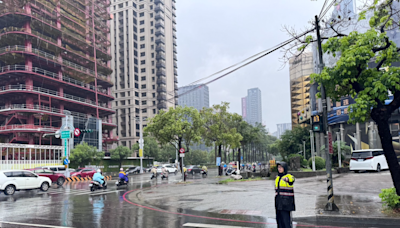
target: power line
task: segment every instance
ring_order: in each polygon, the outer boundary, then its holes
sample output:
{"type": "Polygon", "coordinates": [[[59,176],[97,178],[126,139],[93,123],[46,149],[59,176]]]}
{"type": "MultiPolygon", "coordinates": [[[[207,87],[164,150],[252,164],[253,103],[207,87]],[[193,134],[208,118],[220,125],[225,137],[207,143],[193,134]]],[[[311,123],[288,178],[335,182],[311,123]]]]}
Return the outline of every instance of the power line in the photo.
{"type": "MultiPolygon", "coordinates": [[[[301,37],[310,32],[316,29],[314,28],[311,29],[306,31],[279,44],[267,50],[270,50],[261,52],[260,53],[265,53],[260,56],[251,60],[251,61],[247,62],[240,66],[239,66],[232,70],[218,77],[207,82],[202,84],[202,85],[206,85],[214,82],[238,70],[260,59],[277,50],[285,46],[301,37]]],[[[167,99],[166,102],[169,102],[179,97],[180,96],[187,94],[201,87],[201,85],[198,87],[196,87],[185,92],[181,94],[175,95],[171,98],[167,99]]],[[[128,114],[135,114],[135,112],[130,112],[132,113],[120,114],[120,116],[128,114]]],[[[157,106],[158,105],[155,105],[146,107],[147,108],[152,108],[157,106]]],[[[229,67],[225,69],[229,69],[233,67],[229,67]]],[[[246,61],[245,60],[240,62],[242,63],[246,61]]],[[[258,54],[252,56],[256,56],[260,54],[258,53],[258,54]]],[[[233,65],[234,66],[239,64],[240,63],[233,65]]],[[[247,60],[249,59],[251,58],[247,58],[247,60]]],[[[206,77],[207,78],[210,76],[206,77]]]]}
{"type": "Polygon", "coordinates": [[[327,0],[325,0],[324,4],[320,12],[319,17],[321,16],[322,12],[323,11],[325,6],[327,5],[325,4],[329,1],[327,0]]]}

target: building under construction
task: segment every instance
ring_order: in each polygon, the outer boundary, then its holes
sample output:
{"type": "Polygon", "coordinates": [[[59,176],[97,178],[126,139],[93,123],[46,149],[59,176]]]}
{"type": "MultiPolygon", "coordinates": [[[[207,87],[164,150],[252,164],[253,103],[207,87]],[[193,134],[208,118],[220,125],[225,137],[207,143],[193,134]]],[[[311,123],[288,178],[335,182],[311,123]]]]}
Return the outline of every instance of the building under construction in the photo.
{"type": "Polygon", "coordinates": [[[112,71],[110,67],[110,48],[109,25],[110,15],[109,10],[110,0],[2,0],[0,6],[0,142],[45,145],[60,145],[61,140],[50,137],[41,137],[47,133],[53,133],[61,127],[64,109],[70,111],[73,117],[74,127],[93,130],[93,132],[82,134],[74,139],[75,144],[83,140],[89,144],[95,146],[100,150],[107,150],[106,145],[118,139],[112,135],[112,129],[117,126],[112,123],[112,116],[113,112],[111,104],[113,98],[111,94],[112,83],[110,77],[112,71]]]}

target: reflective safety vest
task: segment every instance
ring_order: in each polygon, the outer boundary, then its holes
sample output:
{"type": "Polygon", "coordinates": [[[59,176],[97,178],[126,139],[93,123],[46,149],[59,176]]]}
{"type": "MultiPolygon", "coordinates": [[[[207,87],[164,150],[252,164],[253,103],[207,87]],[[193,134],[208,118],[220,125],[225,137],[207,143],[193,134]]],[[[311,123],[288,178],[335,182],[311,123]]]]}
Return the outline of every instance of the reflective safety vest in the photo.
{"type": "Polygon", "coordinates": [[[291,174],[287,174],[281,177],[277,176],[275,182],[275,187],[276,195],[283,195],[290,196],[294,196],[293,183],[294,185],[295,178],[291,174]],[[288,178],[288,182],[284,181],[283,179],[287,177],[288,178]]]}

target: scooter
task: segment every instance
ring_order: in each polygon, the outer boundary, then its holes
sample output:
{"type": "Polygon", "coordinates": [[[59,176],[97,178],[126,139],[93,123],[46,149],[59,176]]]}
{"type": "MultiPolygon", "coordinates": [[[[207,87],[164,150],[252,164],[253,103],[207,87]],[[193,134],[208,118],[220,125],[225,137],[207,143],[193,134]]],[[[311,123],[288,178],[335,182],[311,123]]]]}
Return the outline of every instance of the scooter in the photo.
{"type": "Polygon", "coordinates": [[[156,178],[157,179],[158,174],[156,174],[152,173],[151,179],[156,178]]]}
{"type": "Polygon", "coordinates": [[[201,170],[201,173],[203,177],[206,177],[207,175],[207,171],[203,170],[201,170]]]}
{"type": "Polygon", "coordinates": [[[163,178],[168,179],[168,172],[165,172],[161,173],[161,178],[162,180],[165,179],[163,178]]]}
{"type": "Polygon", "coordinates": [[[129,182],[126,182],[125,179],[121,178],[118,178],[120,179],[116,182],[116,186],[117,188],[121,186],[127,186],[129,182]]]}
{"type": "Polygon", "coordinates": [[[101,186],[101,184],[97,181],[91,181],[91,183],[89,185],[91,191],[94,191],[100,189],[106,190],[107,188],[107,183],[105,180],[103,186],[101,186]]]}

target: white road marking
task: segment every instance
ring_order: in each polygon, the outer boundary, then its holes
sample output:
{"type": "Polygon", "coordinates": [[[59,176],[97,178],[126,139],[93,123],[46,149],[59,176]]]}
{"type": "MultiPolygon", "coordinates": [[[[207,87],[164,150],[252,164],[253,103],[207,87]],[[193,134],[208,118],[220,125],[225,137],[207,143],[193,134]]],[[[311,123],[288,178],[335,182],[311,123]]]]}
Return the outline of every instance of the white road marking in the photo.
{"type": "Polygon", "coordinates": [[[0,225],[3,224],[18,225],[23,226],[34,227],[38,227],[55,228],[74,228],[72,227],[57,226],[47,225],[38,224],[26,223],[9,222],[4,221],[0,221],[0,225]]]}
{"type": "Polygon", "coordinates": [[[251,227],[235,226],[218,225],[211,224],[207,224],[193,223],[187,223],[182,226],[186,227],[190,227],[205,228],[249,228],[251,227]]]}

